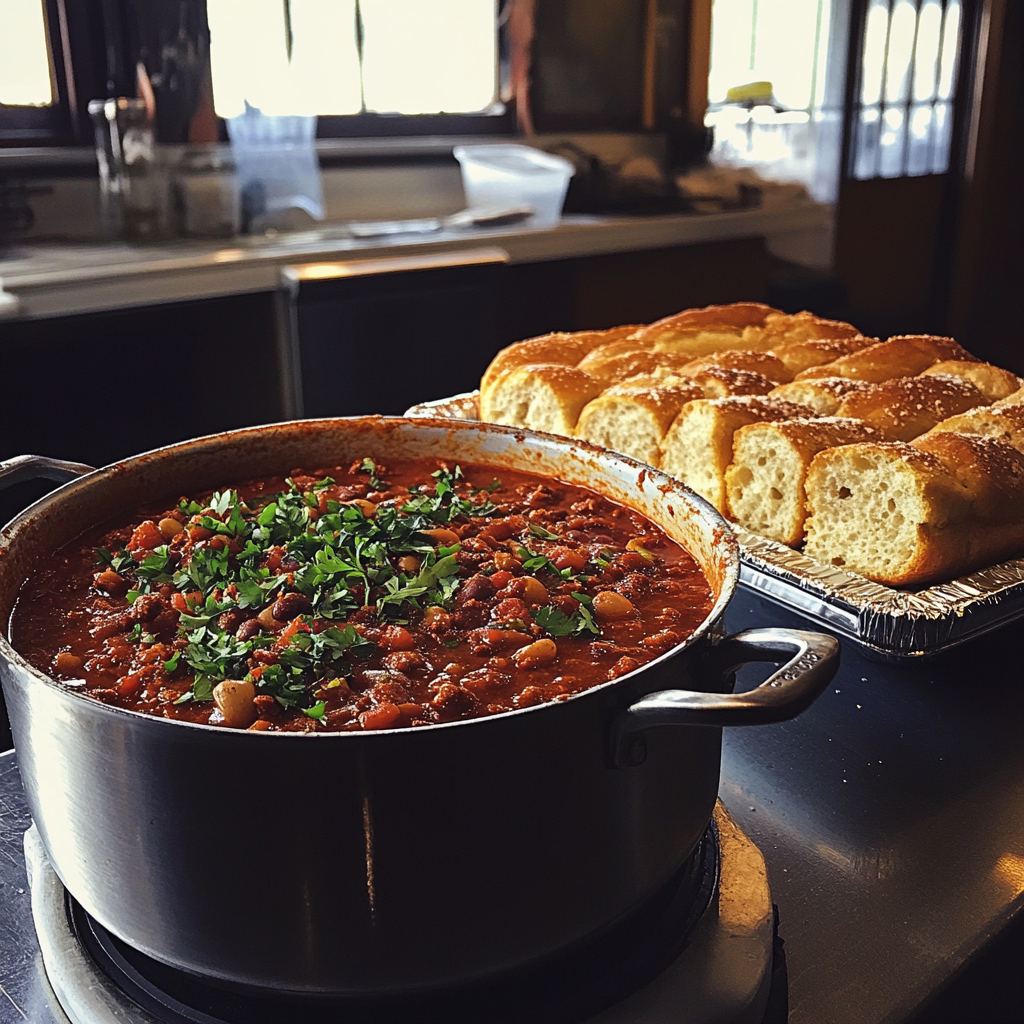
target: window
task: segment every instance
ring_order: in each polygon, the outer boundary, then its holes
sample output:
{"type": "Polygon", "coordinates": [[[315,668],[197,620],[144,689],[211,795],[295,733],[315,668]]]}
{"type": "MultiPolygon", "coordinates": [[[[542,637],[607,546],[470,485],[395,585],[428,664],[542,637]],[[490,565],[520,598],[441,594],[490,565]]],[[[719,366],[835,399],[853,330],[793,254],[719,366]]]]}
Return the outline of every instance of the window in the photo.
{"type": "Polygon", "coordinates": [[[803,182],[819,201],[833,202],[838,191],[849,6],[849,0],[713,0],[709,84],[709,108],[705,123],[716,132],[712,160],[722,164],[755,166],[765,177],[803,182]]]}
{"type": "Polygon", "coordinates": [[[207,0],[215,108],[219,116],[231,117],[243,111],[245,102],[268,113],[335,115],[378,114],[418,115],[498,112],[497,0],[207,0]]]}
{"type": "Polygon", "coordinates": [[[859,179],[911,176],[945,172],[949,168],[953,123],[953,112],[961,38],[961,0],[869,0],[853,115],[850,169],[851,176],[859,179]]]}
{"type": "Polygon", "coordinates": [[[41,0],[4,0],[0,13],[0,105],[34,107],[53,105],[54,92],[49,54],[44,6],[41,0]]]}

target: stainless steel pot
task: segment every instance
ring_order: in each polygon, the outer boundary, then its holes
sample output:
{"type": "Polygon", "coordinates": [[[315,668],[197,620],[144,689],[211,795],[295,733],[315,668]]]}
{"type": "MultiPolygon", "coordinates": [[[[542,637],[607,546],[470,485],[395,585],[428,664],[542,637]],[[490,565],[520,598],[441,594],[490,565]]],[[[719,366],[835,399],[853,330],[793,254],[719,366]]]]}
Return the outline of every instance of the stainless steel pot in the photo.
{"type": "MultiPolygon", "coordinates": [[[[543,474],[585,485],[648,516],[695,555],[717,595],[712,613],[688,641],[634,673],[556,703],[465,722],[408,730],[330,734],[248,733],[151,717],[87,700],[38,671],[0,638],[0,668],[28,802],[50,858],[67,889],[113,934],[160,961],[231,984],[299,993],[393,993],[476,982],[538,962],[620,923],[680,869],[706,829],[718,790],[722,727],[790,719],[818,695],[838,667],[838,643],[828,636],[778,629],[721,637],[721,618],[738,580],[737,544],[720,515],[681,484],[638,463],[574,441],[475,423],[368,418],[290,423],[202,438],[117,463],[61,487],[12,521],[0,548],[0,613],[8,619],[23,580],[37,564],[91,525],[151,502],[255,476],[374,458],[423,455],[543,474]],[[754,692],[732,695],[731,672],[742,662],[788,660],[786,665],[754,692]]],[[[86,472],[47,460],[20,459],[0,468],[11,476],[86,472]]]]}

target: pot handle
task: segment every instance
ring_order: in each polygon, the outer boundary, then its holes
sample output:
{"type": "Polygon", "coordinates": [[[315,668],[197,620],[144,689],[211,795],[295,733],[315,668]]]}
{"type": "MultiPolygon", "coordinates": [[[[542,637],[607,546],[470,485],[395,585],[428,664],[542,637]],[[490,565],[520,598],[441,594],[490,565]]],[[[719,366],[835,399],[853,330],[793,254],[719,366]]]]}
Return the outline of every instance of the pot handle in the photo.
{"type": "Polygon", "coordinates": [[[0,462],[0,491],[21,482],[34,479],[45,479],[60,483],[95,472],[94,468],[83,464],[34,455],[22,455],[0,462]]]}
{"type": "Polygon", "coordinates": [[[645,731],[658,726],[677,725],[730,726],[767,724],[791,719],[808,707],[832,680],[839,666],[840,646],[838,640],[826,634],[779,628],[746,630],[725,638],[711,649],[707,656],[706,669],[711,675],[723,678],[746,663],[789,659],[781,668],[754,690],[738,693],[728,693],[669,690],[652,693],[638,700],[613,720],[610,735],[612,763],[618,768],[640,765],[646,758],[645,731]]]}

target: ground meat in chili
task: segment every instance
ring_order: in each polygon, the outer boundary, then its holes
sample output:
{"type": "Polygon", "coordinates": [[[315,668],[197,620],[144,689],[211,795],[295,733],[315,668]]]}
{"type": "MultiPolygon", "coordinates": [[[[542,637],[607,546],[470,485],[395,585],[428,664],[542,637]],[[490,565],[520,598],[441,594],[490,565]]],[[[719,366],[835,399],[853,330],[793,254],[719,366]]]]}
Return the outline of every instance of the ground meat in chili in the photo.
{"type": "Polygon", "coordinates": [[[11,625],[14,643],[34,665],[105,703],[168,718],[256,730],[349,730],[412,727],[476,717],[558,700],[636,669],[682,641],[704,620],[714,602],[710,587],[691,556],[640,515],[581,488],[510,471],[445,466],[435,460],[396,460],[385,467],[366,459],[352,465],[254,482],[180,501],[170,508],[142,509],[128,525],[100,528],[62,551],[25,584],[11,625]]]}

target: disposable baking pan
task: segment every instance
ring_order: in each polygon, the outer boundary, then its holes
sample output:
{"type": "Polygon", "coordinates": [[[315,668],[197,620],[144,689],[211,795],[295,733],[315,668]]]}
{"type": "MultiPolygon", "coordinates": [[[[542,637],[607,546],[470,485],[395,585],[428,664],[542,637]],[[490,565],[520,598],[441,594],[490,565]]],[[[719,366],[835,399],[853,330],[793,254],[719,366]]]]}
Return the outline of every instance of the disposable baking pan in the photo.
{"type": "MultiPolygon", "coordinates": [[[[853,573],[815,561],[804,554],[733,524],[741,548],[741,582],[744,586],[858,644],[884,660],[911,660],[936,655],[1024,618],[1024,559],[1013,559],[937,585],[918,589],[898,589],[877,584],[853,573]]],[[[475,420],[479,418],[478,392],[473,392],[415,406],[405,415],[475,420]]]]}

